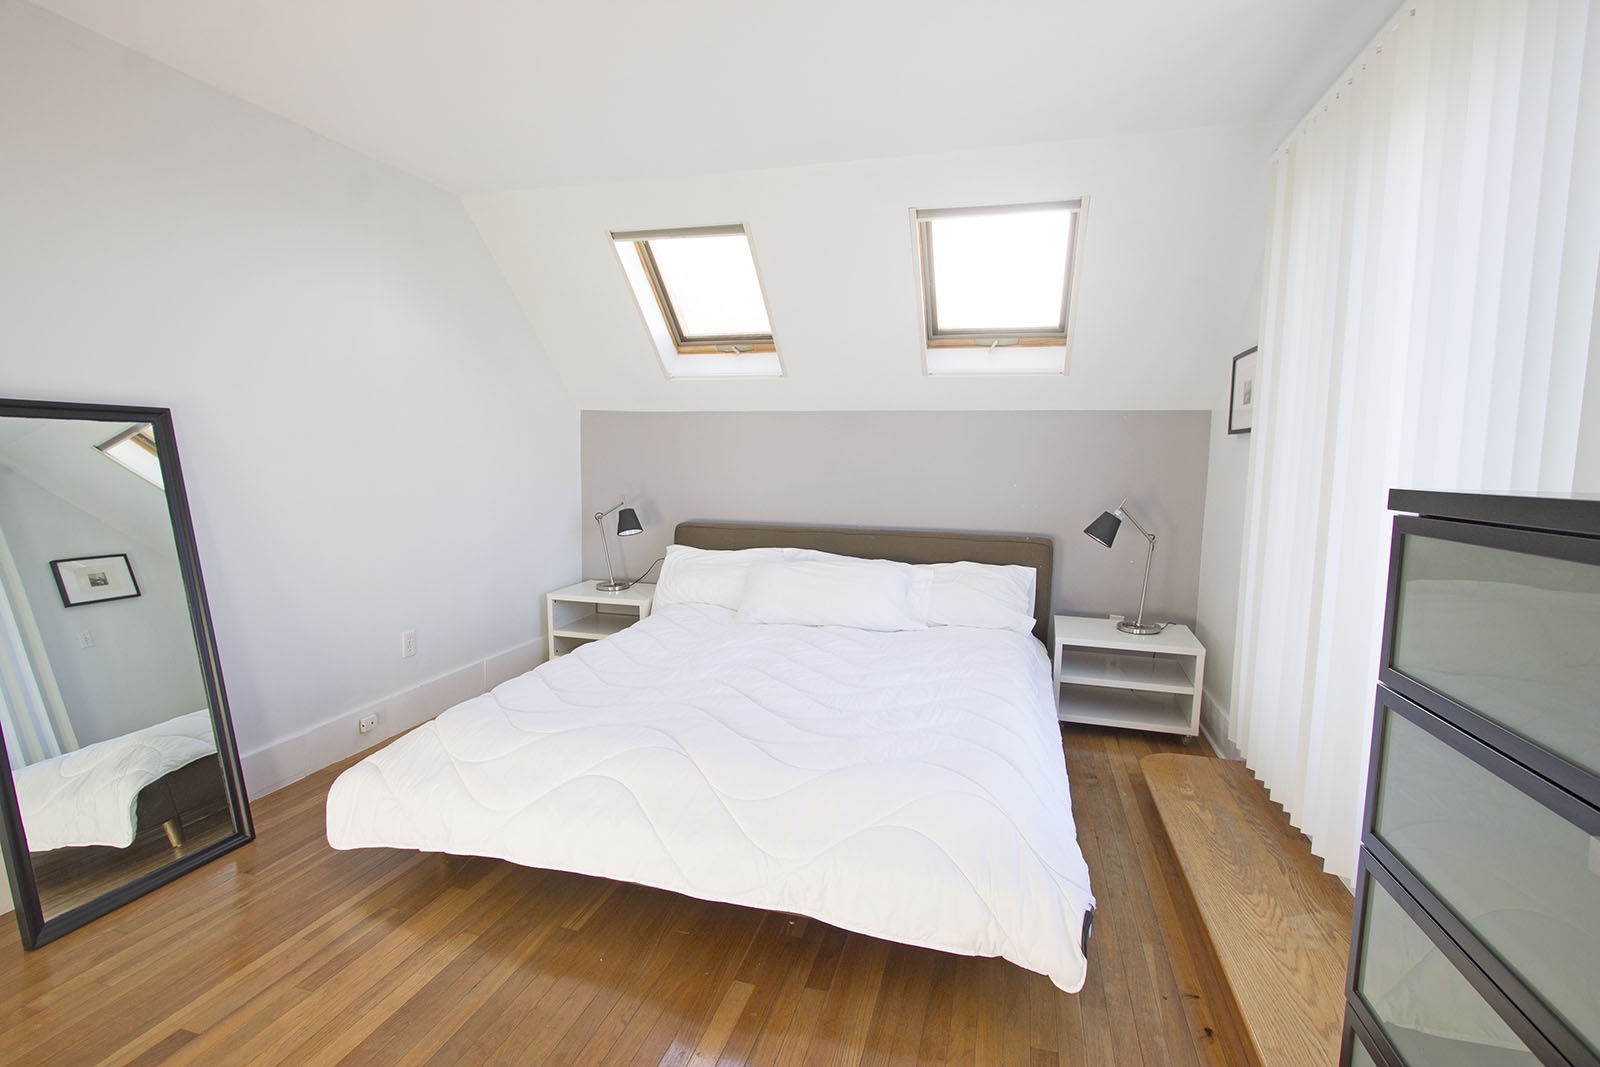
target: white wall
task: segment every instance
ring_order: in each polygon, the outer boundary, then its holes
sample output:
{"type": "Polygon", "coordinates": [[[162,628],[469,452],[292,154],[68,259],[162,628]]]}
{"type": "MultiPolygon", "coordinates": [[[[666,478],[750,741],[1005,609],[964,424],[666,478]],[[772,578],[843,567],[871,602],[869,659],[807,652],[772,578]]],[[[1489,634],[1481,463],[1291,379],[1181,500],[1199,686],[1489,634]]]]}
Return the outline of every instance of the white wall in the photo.
{"type": "Polygon", "coordinates": [[[1219,384],[1217,360],[1239,350],[1239,307],[1246,306],[1252,330],[1268,157],[1283,128],[1251,126],[619,184],[515,191],[467,197],[468,206],[581,408],[607,410],[1046,410],[1210,410],[1219,384]],[[1066,377],[926,378],[922,373],[917,288],[910,209],[1024,202],[1089,196],[1071,365],[1066,377]],[[761,381],[668,381],[660,369],[608,238],[608,231],[738,221],[749,225],[788,377],[761,381]]]}
{"type": "Polygon", "coordinates": [[[1212,417],[1196,634],[1207,649],[1206,679],[1202,704],[1202,726],[1218,751],[1232,758],[1239,754],[1228,739],[1241,570],[1245,531],[1246,494],[1252,434],[1229,435],[1232,356],[1258,344],[1270,183],[1270,170],[1264,161],[1238,193],[1244,201],[1260,206],[1254,218],[1241,220],[1240,242],[1232,251],[1239,259],[1230,266],[1230,275],[1243,280],[1231,302],[1217,308],[1226,332],[1234,338],[1230,351],[1209,358],[1212,417]]]}
{"type": "MultiPolygon", "coordinates": [[[[153,404],[172,407],[227,687],[252,789],[259,793],[371,741],[356,734],[354,710],[442,676],[484,679],[486,660],[538,637],[538,595],[578,569],[578,417],[573,405],[458,199],[164,68],[26,4],[0,0],[0,321],[4,321],[3,392],[21,397],[153,404]],[[400,659],[400,632],[417,630],[417,656],[400,659]]],[[[408,714],[436,713],[412,700],[408,714]]]]}

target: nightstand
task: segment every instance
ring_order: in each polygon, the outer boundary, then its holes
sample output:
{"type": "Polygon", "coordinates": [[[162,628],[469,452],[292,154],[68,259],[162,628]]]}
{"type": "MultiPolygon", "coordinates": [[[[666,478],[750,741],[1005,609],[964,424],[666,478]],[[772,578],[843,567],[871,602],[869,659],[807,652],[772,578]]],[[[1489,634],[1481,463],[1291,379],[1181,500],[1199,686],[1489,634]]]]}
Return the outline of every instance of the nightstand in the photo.
{"type": "Polygon", "coordinates": [[[1178,734],[1188,737],[1198,734],[1206,651],[1187,626],[1173,623],[1158,635],[1142,636],[1123,633],[1111,619],[1057,615],[1053,619],[1054,676],[1059,721],[1178,734]]]}
{"type": "Polygon", "coordinates": [[[650,614],[655,587],[653,583],[637,583],[628,589],[615,592],[598,592],[596,580],[586,580],[545,595],[545,626],[548,658],[553,659],[585,643],[616,633],[650,614]]]}

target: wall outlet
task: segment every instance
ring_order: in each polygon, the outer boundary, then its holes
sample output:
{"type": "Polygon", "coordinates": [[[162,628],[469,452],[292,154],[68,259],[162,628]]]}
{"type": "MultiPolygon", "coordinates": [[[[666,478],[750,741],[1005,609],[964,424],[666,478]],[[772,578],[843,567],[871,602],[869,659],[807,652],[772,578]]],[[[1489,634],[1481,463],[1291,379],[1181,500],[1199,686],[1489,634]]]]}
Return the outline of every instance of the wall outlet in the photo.
{"type": "Polygon", "coordinates": [[[79,648],[86,649],[94,647],[95,643],[92,633],[86,630],[78,632],[77,637],[79,648]]]}
{"type": "Polygon", "coordinates": [[[402,633],[401,638],[401,654],[402,658],[410,658],[415,656],[416,652],[416,635],[414,630],[407,630],[402,633]]]}
{"type": "Polygon", "coordinates": [[[360,718],[358,722],[359,731],[362,733],[368,733],[375,729],[378,721],[379,716],[377,712],[373,712],[360,718]]]}

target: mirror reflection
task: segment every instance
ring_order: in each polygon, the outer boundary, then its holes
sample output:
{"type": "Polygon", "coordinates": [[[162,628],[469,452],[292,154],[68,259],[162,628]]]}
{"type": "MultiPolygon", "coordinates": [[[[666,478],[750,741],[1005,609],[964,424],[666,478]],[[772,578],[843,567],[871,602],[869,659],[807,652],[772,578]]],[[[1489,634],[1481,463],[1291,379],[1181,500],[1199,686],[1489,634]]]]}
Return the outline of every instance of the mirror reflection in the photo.
{"type": "Polygon", "coordinates": [[[44,920],[48,921],[236,833],[158,455],[158,431],[148,423],[93,419],[0,417],[0,725],[44,920]]]}

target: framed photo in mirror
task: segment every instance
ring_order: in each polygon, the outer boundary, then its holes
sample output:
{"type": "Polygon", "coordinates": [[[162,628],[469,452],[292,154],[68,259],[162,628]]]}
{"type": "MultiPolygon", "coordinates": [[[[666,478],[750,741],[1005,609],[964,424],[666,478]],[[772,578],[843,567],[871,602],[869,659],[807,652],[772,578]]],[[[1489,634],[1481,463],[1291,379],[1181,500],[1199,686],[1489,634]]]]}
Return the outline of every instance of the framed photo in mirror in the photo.
{"type": "Polygon", "coordinates": [[[64,607],[71,607],[104,601],[135,598],[141,595],[127,553],[51,560],[50,564],[64,607]]]}

